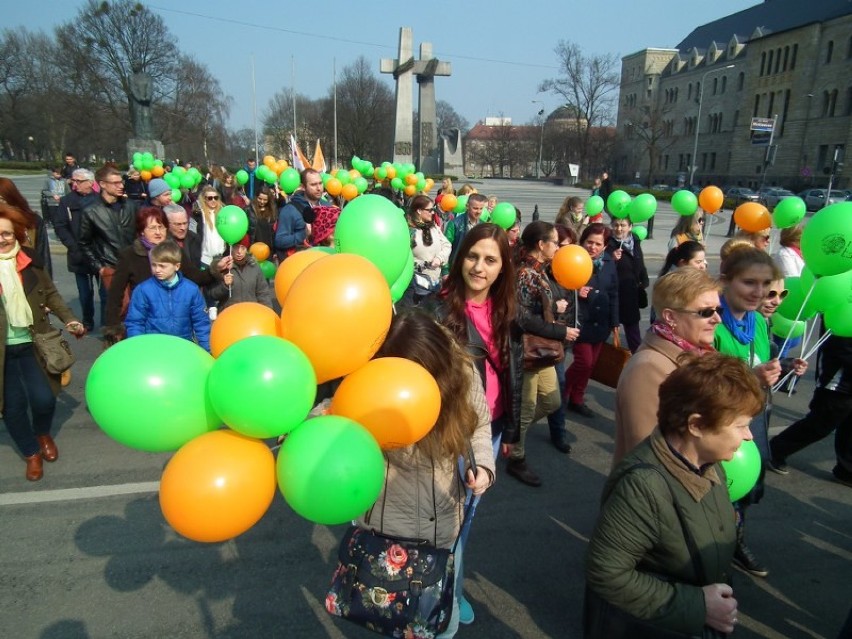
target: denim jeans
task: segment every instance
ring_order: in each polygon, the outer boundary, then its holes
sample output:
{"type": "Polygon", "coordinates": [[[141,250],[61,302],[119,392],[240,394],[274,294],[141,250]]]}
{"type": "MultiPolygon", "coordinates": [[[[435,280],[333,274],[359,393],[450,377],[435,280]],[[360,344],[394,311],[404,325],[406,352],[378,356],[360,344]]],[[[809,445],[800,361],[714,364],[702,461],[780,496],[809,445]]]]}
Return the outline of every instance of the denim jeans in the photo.
{"type": "MultiPolygon", "coordinates": [[[[84,325],[88,327],[94,327],[94,316],[95,277],[89,274],[74,273],[75,277],[84,325]]],[[[104,325],[107,294],[106,289],[102,281],[98,278],[99,289],[98,293],[100,301],[100,324],[104,325]]]]}
{"type": "Polygon", "coordinates": [[[56,400],[45,373],[37,363],[32,343],[5,346],[3,393],[3,419],[10,435],[24,457],[32,456],[40,450],[35,435],[49,434],[55,412],[56,400]]]}

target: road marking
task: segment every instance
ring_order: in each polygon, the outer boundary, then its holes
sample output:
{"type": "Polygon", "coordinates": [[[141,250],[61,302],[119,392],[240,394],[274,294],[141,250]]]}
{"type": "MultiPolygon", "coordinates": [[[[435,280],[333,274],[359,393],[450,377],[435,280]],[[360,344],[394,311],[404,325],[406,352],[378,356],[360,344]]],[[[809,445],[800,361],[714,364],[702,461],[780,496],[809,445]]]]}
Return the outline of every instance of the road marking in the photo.
{"type": "Polygon", "coordinates": [[[116,485],[107,485],[36,492],[4,493],[0,495],[0,506],[28,504],[98,498],[120,495],[159,492],[159,482],[142,482],[116,485]]]}

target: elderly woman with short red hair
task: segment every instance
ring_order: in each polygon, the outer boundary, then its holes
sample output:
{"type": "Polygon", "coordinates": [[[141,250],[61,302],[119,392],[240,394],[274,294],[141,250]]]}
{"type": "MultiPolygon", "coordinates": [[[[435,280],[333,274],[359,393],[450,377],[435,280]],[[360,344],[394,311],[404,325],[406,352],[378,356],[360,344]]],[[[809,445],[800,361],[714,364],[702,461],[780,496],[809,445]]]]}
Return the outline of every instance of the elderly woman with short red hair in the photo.
{"type": "Polygon", "coordinates": [[[7,430],[26,461],[26,479],[36,481],[43,477],[43,461],[57,461],[58,449],[50,433],[56,406],[55,396],[61,388],[60,375],[48,373],[43,359],[34,348],[32,335],[48,332],[51,328],[47,312],[52,312],[62,320],[68,332],[80,338],[86,333],[84,326],[76,319],[59,294],[52,280],[33,250],[26,246],[28,218],[19,210],[2,202],[0,209],[0,329],[5,337],[0,348],[0,364],[2,371],[0,407],[7,430]]]}

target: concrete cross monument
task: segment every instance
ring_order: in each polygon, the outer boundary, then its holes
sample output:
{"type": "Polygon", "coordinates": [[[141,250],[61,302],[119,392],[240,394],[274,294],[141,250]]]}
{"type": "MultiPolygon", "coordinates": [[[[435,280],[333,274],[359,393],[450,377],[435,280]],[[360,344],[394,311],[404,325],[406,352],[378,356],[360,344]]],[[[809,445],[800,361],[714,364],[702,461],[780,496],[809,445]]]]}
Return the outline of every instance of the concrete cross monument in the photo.
{"type": "Polygon", "coordinates": [[[396,112],[393,162],[410,163],[413,158],[413,129],[412,76],[416,76],[419,86],[419,101],[418,108],[420,127],[418,132],[419,152],[417,163],[419,170],[426,172],[441,172],[436,121],[436,105],[434,83],[434,76],[451,76],[451,63],[436,60],[433,56],[431,43],[422,43],[420,47],[420,60],[415,60],[413,56],[412,28],[403,26],[400,30],[399,50],[398,59],[382,59],[380,63],[381,73],[392,73],[396,81],[396,112]]]}

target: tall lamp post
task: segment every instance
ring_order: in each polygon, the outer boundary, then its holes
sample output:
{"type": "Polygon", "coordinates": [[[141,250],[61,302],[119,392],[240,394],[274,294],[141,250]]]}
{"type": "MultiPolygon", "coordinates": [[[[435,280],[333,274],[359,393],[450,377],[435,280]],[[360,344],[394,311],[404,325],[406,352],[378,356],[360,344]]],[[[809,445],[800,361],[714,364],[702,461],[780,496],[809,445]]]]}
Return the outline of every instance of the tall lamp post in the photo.
{"type": "MultiPolygon", "coordinates": [[[[545,120],[544,116],[545,110],[544,108],[541,108],[537,115],[541,118],[540,133],[540,138],[538,158],[538,162],[536,166],[536,179],[540,178],[540,170],[542,162],[543,144],[543,136],[545,120]]],[[[539,104],[543,106],[543,101],[533,100],[530,102],[539,104]]]]}
{"type": "Polygon", "coordinates": [[[736,64],[731,64],[724,67],[709,70],[703,74],[699,88],[698,95],[698,110],[695,131],[691,166],[690,169],[690,176],[689,185],[693,186],[695,173],[697,166],[697,157],[698,143],[701,120],[701,114],[704,90],[705,89],[706,79],[709,75],[734,68],[736,64]]]}

